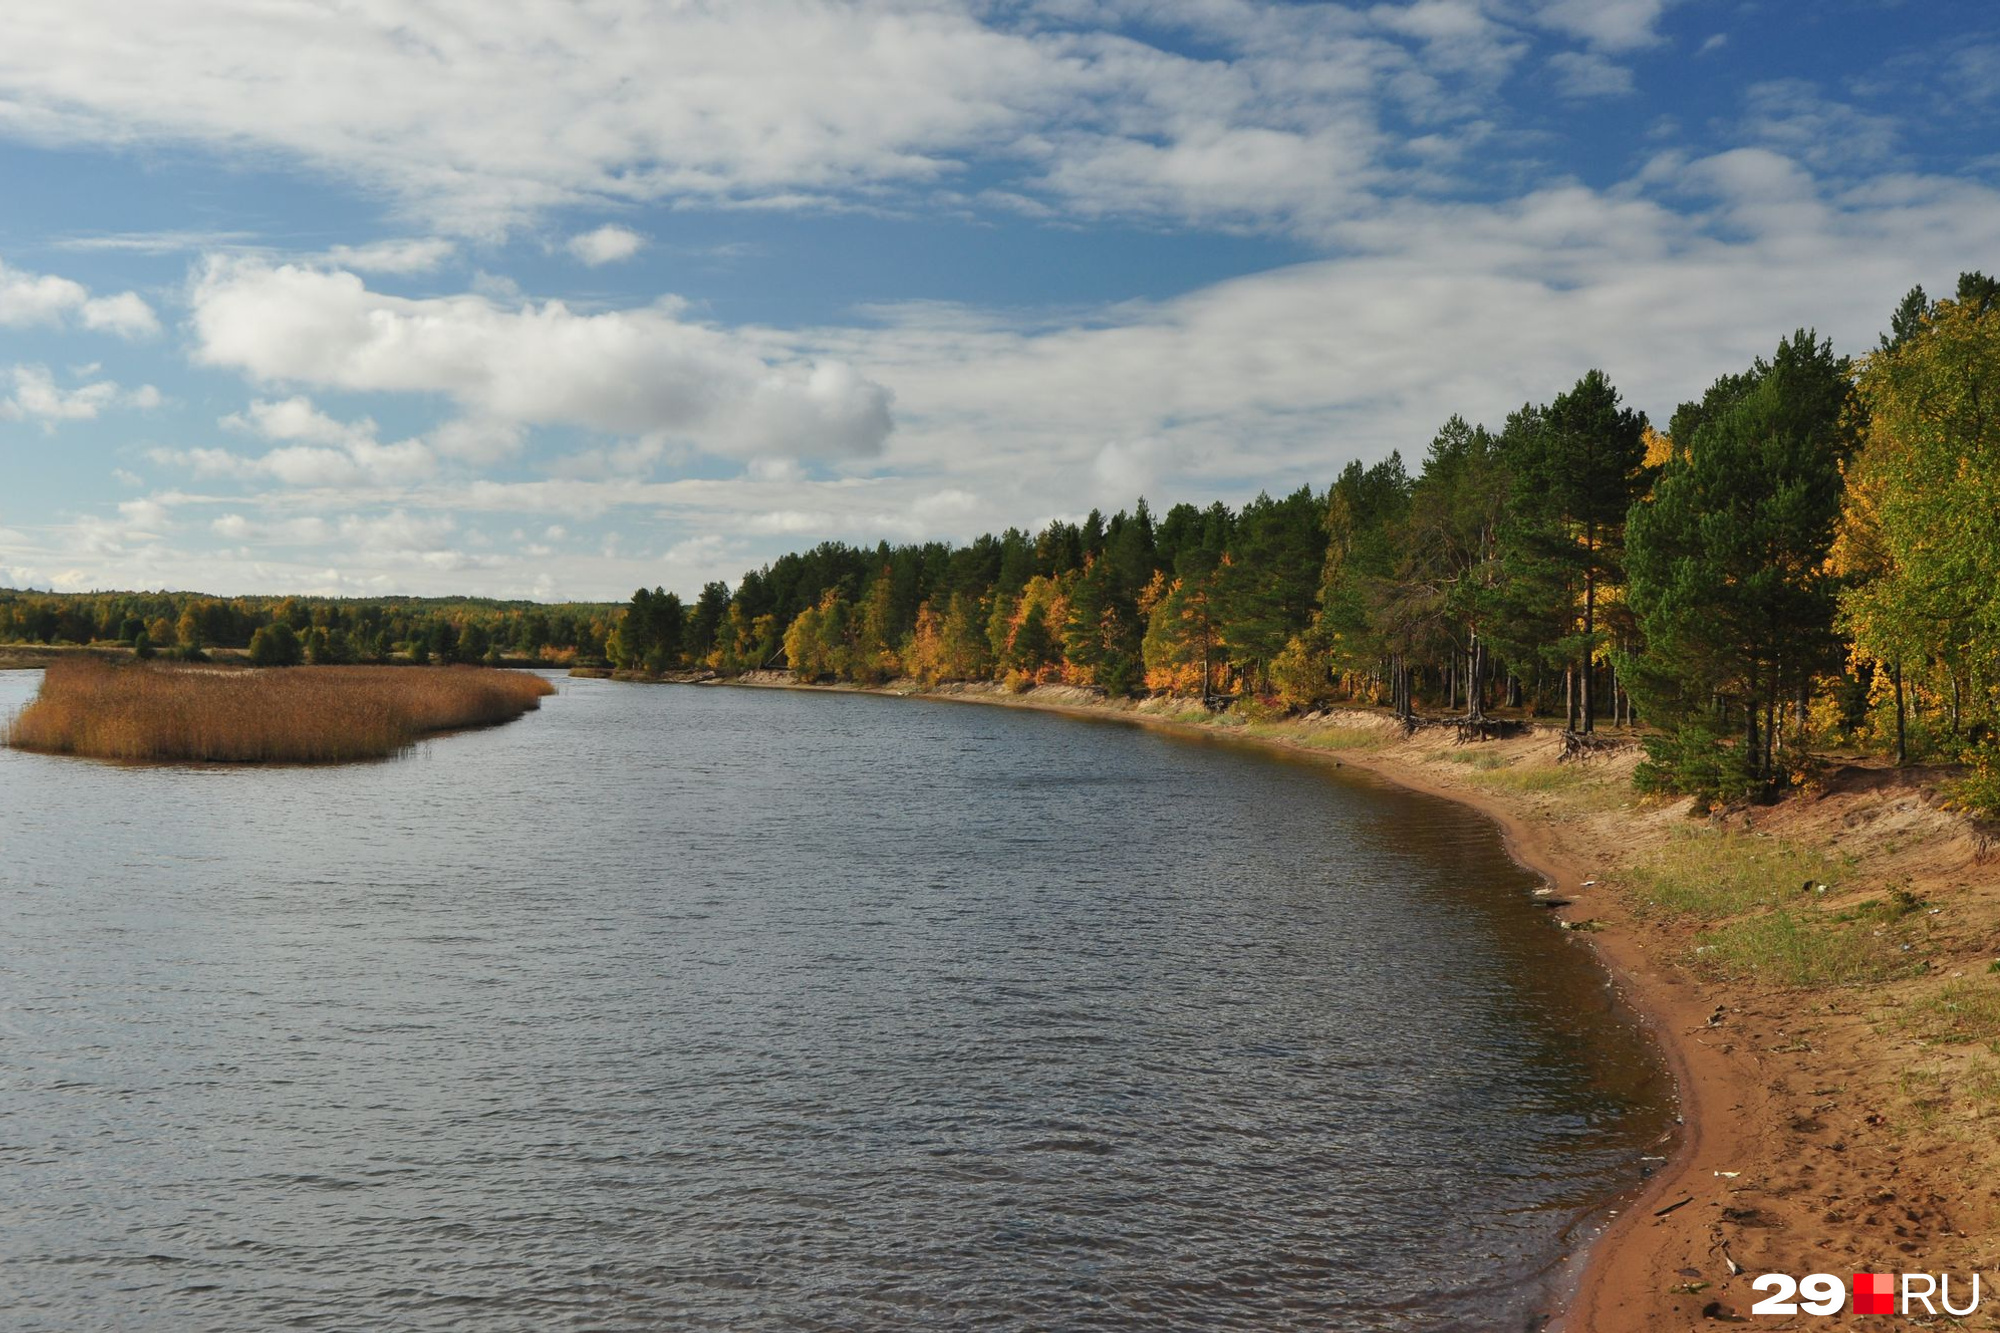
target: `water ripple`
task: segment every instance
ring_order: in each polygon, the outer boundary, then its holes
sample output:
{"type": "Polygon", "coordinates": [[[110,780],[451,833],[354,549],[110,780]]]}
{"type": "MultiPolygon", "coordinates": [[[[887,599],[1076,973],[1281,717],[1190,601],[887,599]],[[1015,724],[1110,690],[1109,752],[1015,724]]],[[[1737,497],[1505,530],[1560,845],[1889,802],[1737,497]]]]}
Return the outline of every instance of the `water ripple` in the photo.
{"type": "MultiPolygon", "coordinates": [[[[1658,1077],[1587,957],[1523,904],[1530,879],[1504,861],[1490,828],[1452,807],[1238,749],[1033,715],[883,700],[568,682],[542,711],[505,728],[433,741],[402,762],[337,769],[128,769],[0,752],[0,1279],[10,1328],[812,1329],[1481,1329],[1527,1326],[1575,1217],[1622,1183],[1665,1122],[1658,1077]]],[[[0,677],[0,713],[34,687],[19,673],[0,677]]]]}

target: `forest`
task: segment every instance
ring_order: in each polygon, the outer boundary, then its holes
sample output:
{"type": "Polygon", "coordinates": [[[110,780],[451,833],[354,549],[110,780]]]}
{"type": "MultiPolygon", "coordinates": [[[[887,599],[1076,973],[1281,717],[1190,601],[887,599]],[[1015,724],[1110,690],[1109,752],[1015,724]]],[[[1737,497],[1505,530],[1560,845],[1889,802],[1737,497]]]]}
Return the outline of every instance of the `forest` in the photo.
{"type": "Polygon", "coordinates": [[[2000,809],[2000,309],[2000,282],[1971,271],[1947,300],[1912,289],[1873,349],[1852,358],[1806,329],[1678,407],[1662,431],[1594,369],[1545,403],[1526,403],[1493,429],[1451,415],[1412,462],[1349,463],[1325,489],[1153,512],[1146,506],[951,544],[817,545],[683,600],[665,589],[638,590],[604,642],[610,660],[629,673],[787,668],[800,681],[1067,683],[1117,696],[1166,692],[1249,708],[1299,712],[1347,702],[1484,719],[1490,712],[1559,718],[1579,736],[1609,725],[1643,729],[1642,785],[1736,800],[1801,780],[1818,754],[1846,748],[1967,763],[1966,801],[2000,809]]]}
{"type": "Polygon", "coordinates": [[[619,608],[612,604],[505,602],[482,599],[250,597],[226,598],[179,592],[38,593],[0,589],[0,643],[128,646],[141,658],[159,655],[199,661],[215,649],[243,651],[255,665],[345,665],[395,662],[570,665],[602,663],[605,641],[619,619],[619,608]]]}

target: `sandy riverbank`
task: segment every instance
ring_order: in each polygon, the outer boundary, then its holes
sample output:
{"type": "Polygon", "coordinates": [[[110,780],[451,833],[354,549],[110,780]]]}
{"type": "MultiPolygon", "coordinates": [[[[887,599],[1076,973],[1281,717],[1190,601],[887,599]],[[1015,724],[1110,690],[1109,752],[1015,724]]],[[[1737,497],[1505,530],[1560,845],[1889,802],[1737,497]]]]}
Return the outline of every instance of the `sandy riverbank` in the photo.
{"type": "MultiPolygon", "coordinates": [[[[1917,1270],[1963,1273],[2000,1267],[2000,1187],[2000,976],[2000,883],[1987,834],[1944,806],[1930,774],[1864,765],[1840,767],[1799,798],[1710,818],[1630,791],[1637,750],[1629,745],[1566,764],[1553,728],[1463,746],[1448,726],[1405,731],[1388,715],[1354,709],[1263,723],[1211,717],[1184,701],[1107,702],[1084,690],[1047,686],[1016,695],[997,686],[959,685],[928,691],[894,685],[875,691],[1061,712],[1234,737],[1309,754],[1473,807],[1496,821],[1511,853],[1568,900],[1556,915],[1587,935],[1628,1002],[1650,1027],[1676,1081],[1685,1130],[1669,1161],[1586,1242],[1583,1269],[1555,1326],[1577,1333],[1650,1333],[1748,1317],[1756,1274],[1917,1270]],[[1765,899],[1722,913],[1699,882],[1706,866],[1775,878],[1803,863],[1820,871],[1803,883],[1770,883],[1765,899]],[[1794,916],[1819,932],[1746,954],[1734,942],[1794,916]]],[[[777,673],[762,673],[739,684],[806,688],[777,673]]]]}

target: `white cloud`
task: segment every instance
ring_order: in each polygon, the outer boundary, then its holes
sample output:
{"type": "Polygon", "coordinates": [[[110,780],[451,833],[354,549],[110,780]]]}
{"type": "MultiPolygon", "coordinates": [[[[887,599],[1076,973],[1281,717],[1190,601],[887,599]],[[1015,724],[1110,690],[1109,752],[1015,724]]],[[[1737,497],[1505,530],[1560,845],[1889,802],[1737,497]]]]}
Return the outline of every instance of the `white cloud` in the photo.
{"type": "Polygon", "coordinates": [[[148,497],[119,503],[116,508],[120,516],[130,528],[132,535],[142,534],[153,535],[159,534],[171,526],[171,518],[169,508],[156,499],[148,497]]]}
{"type": "Polygon", "coordinates": [[[8,372],[14,386],[10,395],[0,399],[0,419],[40,421],[47,430],[60,422],[95,420],[107,408],[124,407],[144,410],[158,406],[162,398],[151,384],[126,393],[114,381],[98,380],[69,389],[57,384],[51,371],[42,365],[16,365],[8,372]]]}
{"type": "MultiPolygon", "coordinates": [[[[1547,401],[1593,364],[1605,368],[1633,402],[1662,418],[1722,373],[1742,368],[1792,328],[1813,325],[1850,351],[1869,346],[1902,292],[2000,246],[2000,193],[1958,180],[1902,176],[1857,189],[1831,185],[1767,150],[1742,150],[1662,168],[1657,186],[1595,191],[1573,185],[1548,188],[1496,209],[1408,204],[1343,230],[1347,256],[1224,282],[1175,300],[1090,312],[1058,327],[1035,330],[963,309],[911,306],[883,328],[822,331],[829,350],[897,390],[901,426],[885,461],[914,496],[942,480],[979,498],[980,523],[1128,503],[1135,491],[1192,499],[1328,481],[1344,459],[1417,451],[1450,411],[1495,424],[1524,400],[1547,401]],[[1662,196],[1702,200],[1691,212],[1668,206],[1662,196]]],[[[757,494],[770,513],[827,511],[825,488],[802,483],[783,496],[757,494]]]]}
{"type": "Polygon", "coordinates": [[[1630,69],[1596,53],[1586,52],[1560,52],[1551,56],[1547,62],[1561,95],[1575,99],[1624,96],[1635,92],[1634,78],[1630,69]]]}
{"type": "Polygon", "coordinates": [[[527,432],[519,423],[472,419],[449,421],[429,433],[427,437],[432,447],[442,456],[477,465],[488,465],[516,457],[522,452],[527,432]]]}
{"type": "Polygon", "coordinates": [[[320,444],[345,445],[373,439],[377,433],[374,421],[367,419],[352,423],[340,422],[322,412],[308,398],[296,396],[278,401],[256,400],[245,413],[229,414],[218,421],[226,428],[280,441],[303,441],[320,444]]]}
{"type": "MultiPolygon", "coordinates": [[[[267,459],[196,449],[175,460],[205,475],[276,486],[230,502],[209,538],[256,547],[303,513],[323,515],[334,543],[341,517],[364,498],[408,518],[457,519],[460,528],[379,540],[375,554],[287,566],[302,586],[330,561],[343,579],[438,591],[527,589],[553,567],[566,593],[611,596],[667,577],[661,551],[747,565],[817,540],[959,538],[1039,517],[1127,505],[1141,492],[1157,505],[1325,484],[1345,460],[1419,451],[1449,412],[1495,424],[1524,400],[1546,401],[1595,364],[1657,420],[1800,325],[1831,335],[1842,350],[1865,349],[1913,280],[1942,289],[1970,255],[2000,248],[2000,193],[1964,180],[1904,175],[1845,185],[1766,147],[1693,158],[1663,153],[1632,179],[1605,190],[1560,183],[1494,207],[1410,201],[1339,226],[1340,257],[1222,282],[1170,300],[1023,316],[933,303],[881,309],[859,326],[718,333],[663,305],[599,315],[464,296],[407,302],[377,295],[351,276],[237,263],[211,272],[193,307],[202,354],[267,380],[455,399],[464,415],[407,442],[424,450],[403,473],[357,448],[385,449],[372,422],[339,420],[299,393],[271,392],[230,418],[231,427],[273,446],[267,459]],[[846,402],[860,385],[894,387],[900,426],[879,451],[794,464],[766,455],[739,475],[653,481],[683,433],[704,443],[723,421],[766,436],[800,428],[759,418],[762,376],[786,386],[772,401],[815,422],[812,365],[831,367],[819,398],[846,402]],[[612,437],[567,476],[466,476],[446,454],[447,435],[499,430],[499,452],[526,426],[546,419],[602,430],[612,437]],[[702,409],[589,387],[596,378],[647,381],[658,365],[709,392],[702,409]],[[472,557],[473,514],[528,535],[472,557]],[[684,370],[720,357],[720,376],[684,370]],[[561,543],[560,560],[524,549],[561,543]]],[[[5,551],[6,560],[39,569],[108,568],[74,554],[5,551]]]]}
{"type": "Polygon", "coordinates": [[[322,412],[306,397],[296,396],[281,400],[256,400],[245,413],[225,415],[219,423],[226,428],[279,444],[260,455],[246,455],[219,448],[155,449],[149,455],[157,462],[190,468],[199,476],[254,480],[267,478],[287,486],[307,488],[382,488],[408,485],[431,477],[438,469],[436,455],[426,440],[415,438],[385,444],[379,440],[376,424],[369,419],[343,423],[322,412]]]}
{"type": "Polygon", "coordinates": [[[159,322],[148,304],[135,293],[129,291],[106,297],[92,297],[87,286],[59,276],[32,274],[0,263],[0,327],[61,326],[74,318],[89,330],[113,333],[126,338],[147,336],[159,332],[159,322]]]}
{"type": "MultiPolygon", "coordinates": [[[[786,207],[962,202],[961,181],[980,168],[1010,179],[989,197],[1096,215],[1118,210],[1295,227],[1345,206],[1374,155],[1390,146],[1374,125],[1379,107],[1393,103],[1426,121],[1482,116],[1485,95],[1529,45],[1475,0],[1430,0],[1365,8],[1238,0],[1179,5],[1003,6],[964,0],[691,0],[687,4],[583,6],[548,0],[470,10],[459,0],[374,0],[363,6],[278,5],[245,11],[209,0],[76,0],[12,12],[0,59],[0,131],[50,144],[198,143],[230,153],[275,152],[401,197],[408,212],[447,232],[488,235],[550,209],[670,201],[786,207]],[[1193,35],[1196,54],[1159,40],[1160,30],[1193,35]],[[1327,171],[1323,200],[1301,183],[1327,171]]],[[[1611,51],[1646,45],[1664,0],[1554,0],[1537,21],[1611,51]]],[[[359,248],[343,260],[349,267],[411,273],[443,255],[431,241],[359,248]]],[[[584,248],[587,263],[625,257],[633,233],[602,228],[584,248]]]]}
{"type": "Polygon", "coordinates": [[[95,331],[109,332],[132,340],[159,332],[158,320],[149,305],[135,293],[129,291],[108,297],[88,299],[80,306],[80,316],[85,327],[95,331]]]}
{"type": "Polygon", "coordinates": [[[623,261],[632,257],[646,244],[646,238],[631,229],[614,224],[607,224],[594,230],[570,237],[565,248],[582,263],[594,267],[623,261]]]}
{"type": "Polygon", "coordinates": [[[1869,165],[1887,162],[1894,157],[1900,132],[1893,117],[1864,112],[1853,106],[1823,97],[1816,86],[1805,80],[1789,79],[1756,83],[1746,91],[1746,113],[1740,129],[1741,137],[1822,168],[1854,164],[1869,165]]]}
{"type": "Polygon", "coordinates": [[[1538,7],[1537,20],[1545,26],[1581,38],[1604,50],[1624,51],[1655,45],[1661,40],[1656,30],[1657,22],[1673,0],[1546,0],[1538,7]]]}
{"type": "Polygon", "coordinates": [[[406,275],[433,271],[456,253],[456,243],[440,237],[381,241],[359,246],[336,245],[327,252],[327,259],[336,266],[356,271],[406,275]]]}
{"type": "Polygon", "coordinates": [[[569,423],[625,436],[677,436],[725,456],[853,457],[877,452],[891,429],[889,392],[836,362],[781,355],[761,356],[740,338],[680,319],[672,303],[597,314],[576,313],[560,302],[506,309],[479,295],[410,300],[371,292],[355,275],[245,260],[212,260],[191,294],[197,361],[240,370],[259,381],[302,383],[343,389],[445,394],[482,421],[506,424],[569,423]]]}
{"type": "Polygon", "coordinates": [[[256,240],[255,234],[247,231],[218,230],[165,230],[83,234],[58,239],[52,243],[55,248],[67,251],[95,252],[99,251],[126,252],[151,255],[209,251],[240,246],[256,240]]]}

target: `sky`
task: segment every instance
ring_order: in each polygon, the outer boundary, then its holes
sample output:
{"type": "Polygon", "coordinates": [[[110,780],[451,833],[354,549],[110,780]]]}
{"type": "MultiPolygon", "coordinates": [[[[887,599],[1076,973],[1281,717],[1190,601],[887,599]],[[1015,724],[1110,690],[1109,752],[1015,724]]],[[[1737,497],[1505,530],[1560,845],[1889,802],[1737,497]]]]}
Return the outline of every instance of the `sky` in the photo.
{"type": "Polygon", "coordinates": [[[687,594],[817,541],[946,540],[1121,508],[1323,488],[1349,459],[1417,458],[1449,415],[1493,424],[1598,368],[1655,421],[1803,327],[1863,354],[1911,285],[1948,295],[1961,269],[2000,271],[2000,8],[1970,0],[1462,0],[1337,4],[1204,0],[340,0],[11,0],[0,55],[0,587],[619,599],[656,584],[687,594]]]}

